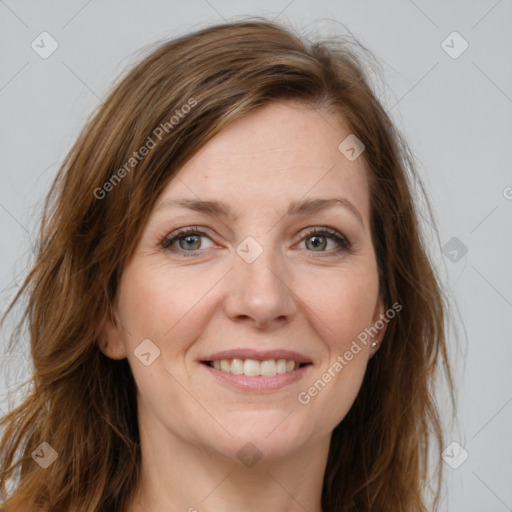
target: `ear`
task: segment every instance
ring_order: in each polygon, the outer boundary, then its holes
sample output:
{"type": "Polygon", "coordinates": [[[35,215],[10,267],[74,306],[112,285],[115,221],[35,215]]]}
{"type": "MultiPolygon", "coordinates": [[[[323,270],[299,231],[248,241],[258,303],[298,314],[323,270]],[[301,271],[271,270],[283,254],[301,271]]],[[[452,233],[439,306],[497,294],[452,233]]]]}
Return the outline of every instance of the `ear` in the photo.
{"type": "Polygon", "coordinates": [[[127,357],[124,339],[124,333],[120,323],[115,312],[110,309],[105,313],[103,317],[99,322],[96,329],[96,335],[97,345],[100,351],[109,358],[117,360],[123,359],[127,357]]]}
{"type": "Polygon", "coordinates": [[[380,347],[385,334],[387,328],[388,320],[385,313],[386,312],[386,308],[382,300],[379,298],[377,302],[372,320],[373,321],[372,326],[379,331],[373,336],[371,340],[371,344],[376,343],[378,344],[375,347],[371,348],[371,355],[373,355],[380,347]]]}

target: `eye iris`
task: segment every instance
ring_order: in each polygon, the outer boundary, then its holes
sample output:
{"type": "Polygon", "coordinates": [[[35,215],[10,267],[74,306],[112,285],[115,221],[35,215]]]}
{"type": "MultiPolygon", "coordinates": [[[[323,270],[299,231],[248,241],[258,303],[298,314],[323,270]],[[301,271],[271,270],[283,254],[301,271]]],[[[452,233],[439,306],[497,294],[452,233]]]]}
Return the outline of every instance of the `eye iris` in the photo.
{"type": "MultiPolygon", "coordinates": [[[[324,239],[324,243],[322,244],[320,241],[321,248],[325,248],[326,243],[325,240],[326,237],[325,236],[321,236],[313,235],[308,238],[306,242],[309,240],[319,240],[324,239]]],[[[314,241],[313,246],[314,248],[318,248],[320,246],[315,243],[314,241]]]]}
{"type": "Polygon", "coordinates": [[[199,248],[200,244],[200,238],[196,235],[187,235],[189,236],[182,237],[181,240],[185,240],[187,244],[187,246],[184,248],[192,249],[194,250],[199,248]],[[190,245],[188,245],[189,241],[194,238],[198,240],[196,240],[197,247],[193,247],[190,245]]]}

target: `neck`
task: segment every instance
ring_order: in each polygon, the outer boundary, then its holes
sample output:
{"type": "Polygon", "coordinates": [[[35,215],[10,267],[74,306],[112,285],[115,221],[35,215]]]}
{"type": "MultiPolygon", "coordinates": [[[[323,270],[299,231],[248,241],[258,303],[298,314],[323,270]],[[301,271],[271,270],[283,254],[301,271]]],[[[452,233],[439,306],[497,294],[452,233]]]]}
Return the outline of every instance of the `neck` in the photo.
{"type": "Polygon", "coordinates": [[[149,429],[139,422],[142,454],[141,476],[131,502],[125,512],[212,512],[220,510],[227,512],[235,511],[254,512],[263,510],[270,512],[321,512],[321,493],[330,440],[330,436],[301,447],[285,457],[276,458],[264,457],[255,463],[246,465],[235,457],[230,458],[207,448],[178,437],[161,425],[155,436],[155,424],[149,429]]]}

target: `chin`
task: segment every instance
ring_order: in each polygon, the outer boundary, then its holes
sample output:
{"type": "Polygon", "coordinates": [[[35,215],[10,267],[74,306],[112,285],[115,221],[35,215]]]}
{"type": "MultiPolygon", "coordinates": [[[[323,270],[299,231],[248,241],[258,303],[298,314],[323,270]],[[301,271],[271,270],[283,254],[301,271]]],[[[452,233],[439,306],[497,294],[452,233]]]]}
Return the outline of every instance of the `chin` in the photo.
{"type": "Polygon", "coordinates": [[[204,443],[216,452],[230,459],[236,458],[243,462],[244,457],[254,457],[269,460],[288,457],[302,447],[312,436],[311,422],[298,423],[292,411],[276,410],[267,412],[255,411],[240,415],[237,419],[230,422],[219,418],[221,423],[232,436],[219,427],[221,434],[217,431],[214,438],[211,437],[212,431],[203,434],[204,443]]]}

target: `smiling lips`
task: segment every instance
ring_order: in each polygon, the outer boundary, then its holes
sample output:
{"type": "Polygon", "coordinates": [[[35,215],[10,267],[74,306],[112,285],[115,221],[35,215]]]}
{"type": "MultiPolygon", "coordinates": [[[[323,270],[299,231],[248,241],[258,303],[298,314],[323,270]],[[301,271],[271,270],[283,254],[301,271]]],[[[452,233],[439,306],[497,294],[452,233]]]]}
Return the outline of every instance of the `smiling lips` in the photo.
{"type": "Polygon", "coordinates": [[[223,359],[207,363],[217,370],[237,375],[256,376],[262,376],[271,377],[293,371],[301,366],[301,364],[292,360],[280,359],[271,359],[260,361],[252,359],[243,359],[236,358],[232,359],[223,359]]]}
{"type": "Polygon", "coordinates": [[[261,352],[248,349],[235,350],[225,351],[214,354],[202,362],[215,369],[221,372],[236,375],[243,375],[251,377],[263,376],[264,377],[275,377],[275,376],[293,372],[306,365],[312,364],[307,357],[292,351],[280,350],[276,350],[261,352]]]}

